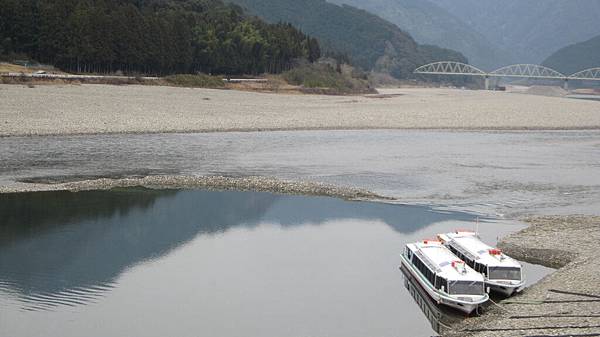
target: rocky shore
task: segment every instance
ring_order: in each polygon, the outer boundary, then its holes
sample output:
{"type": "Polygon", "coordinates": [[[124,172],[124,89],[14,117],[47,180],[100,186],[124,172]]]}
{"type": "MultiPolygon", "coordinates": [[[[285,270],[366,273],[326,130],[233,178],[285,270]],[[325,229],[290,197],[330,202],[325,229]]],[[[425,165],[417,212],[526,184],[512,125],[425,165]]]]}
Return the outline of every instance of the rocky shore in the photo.
{"type": "Polygon", "coordinates": [[[66,190],[74,192],[90,190],[106,190],[116,188],[141,187],[156,189],[198,189],[254,191],[298,195],[309,195],[335,197],[350,200],[360,199],[379,200],[390,199],[362,189],[349,188],[314,182],[303,182],[289,181],[272,178],[255,176],[241,177],[209,176],[172,176],[162,175],[160,176],[150,176],[135,178],[104,178],[66,182],[57,181],[50,183],[42,180],[16,184],[10,187],[0,187],[0,193],[11,193],[66,190]]]}
{"type": "Polygon", "coordinates": [[[499,245],[507,254],[528,262],[541,264],[559,269],[536,284],[526,289],[519,295],[500,301],[498,306],[491,305],[482,316],[467,319],[453,327],[453,331],[444,336],[502,337],[507,336],[600,336],[600,270],[597,259],[597,250],[600,245],[600,216],[545,216],[525,219],[531,225],[524,230],[505,237],[499,245]]]}

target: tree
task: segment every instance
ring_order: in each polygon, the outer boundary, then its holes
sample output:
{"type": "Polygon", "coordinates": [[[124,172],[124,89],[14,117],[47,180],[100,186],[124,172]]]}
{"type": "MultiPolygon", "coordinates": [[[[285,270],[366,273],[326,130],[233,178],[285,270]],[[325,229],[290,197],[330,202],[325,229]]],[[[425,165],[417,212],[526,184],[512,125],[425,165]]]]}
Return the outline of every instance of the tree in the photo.
{"type": "Polygon", "coordinates": [[[0,0],[0,54],[22,53],[46,63],[50,63],[69,71],[86,72],[109,72],[120,70],[130,73],[166,74],[196,72],[218,72],[226,74],[278,72],[288,69],[296,58],[306,58],[313,61],[320,57],[320,48],[317,40],[306,35],[288,24],[268,24],[254,17],[246,16],[239,6],[225,4],[219,0],[0,0]]]}

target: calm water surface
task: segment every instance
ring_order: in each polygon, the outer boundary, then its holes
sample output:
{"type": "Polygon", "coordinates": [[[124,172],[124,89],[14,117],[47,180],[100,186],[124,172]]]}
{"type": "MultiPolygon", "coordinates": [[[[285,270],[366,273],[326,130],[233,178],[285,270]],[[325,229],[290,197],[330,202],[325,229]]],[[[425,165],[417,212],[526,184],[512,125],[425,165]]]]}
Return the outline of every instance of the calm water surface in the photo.
{"type": "MultiPolygon", "coordinates": [[[[440,211],[426,207],[343,201],[331,198],[286,196],[254,192],[156,191],[138,189],[106,192],[58,192],[0,195],[0,336],[288,336],[430,336],[440,325],[427,319],[432,316],[399,270],[399,255],[404,244],[459,227],[473,226],[474,214],[440,211]]],[[[498,237],[522,228],[521,224],[486,220],[479,223],[483,239],[494,244],[498,237]]],[[[530,282],[534,282],[550,270],[527,264],[526,272],[530,282]]]]}

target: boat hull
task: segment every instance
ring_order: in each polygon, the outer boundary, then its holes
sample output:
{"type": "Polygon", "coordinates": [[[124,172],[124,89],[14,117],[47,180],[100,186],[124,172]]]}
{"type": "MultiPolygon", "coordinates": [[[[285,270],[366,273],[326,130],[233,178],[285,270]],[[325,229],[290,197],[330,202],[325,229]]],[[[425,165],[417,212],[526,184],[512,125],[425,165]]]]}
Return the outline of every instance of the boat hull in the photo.
{"type": "Polygon", "coordinates": [[[490,290],[494,292],[508,297],[521,291],[524,287],[523,283],[519,284],[501,284],[489,282],[486,282],[486,287],[487,285],[490,289],[490,290]]]}
{"type": "Polygon", "coordinates": [[[475,310],[482,304],[488,300],[487,295],[484,300],[480,301],[472,302],[463,301],[440,295],[440,294],[437,290],[432,288],[429,284],[425,282],[419,274],[405,257],[401,254],[401,263],[405,270],[409,272],[410,277],[419,284],[436,303],[445,305],[453,308],[468,314],[472,313],[475,310]]]}

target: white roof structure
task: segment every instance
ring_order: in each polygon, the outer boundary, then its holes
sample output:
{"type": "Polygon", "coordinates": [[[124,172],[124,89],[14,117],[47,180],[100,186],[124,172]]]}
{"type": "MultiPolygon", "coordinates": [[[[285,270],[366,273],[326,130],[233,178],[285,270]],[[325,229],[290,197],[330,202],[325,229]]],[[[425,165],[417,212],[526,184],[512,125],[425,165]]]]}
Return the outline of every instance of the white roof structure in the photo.
{"type": "Polygon", "coordinates": [[[457,268],[453,266],[453,262],[462,262],[459,258],[452,253],[449,249],[437,241],[424,241],[406,245],[429,267],[439,276],[447,279],[447,280],[470,281],[476,281],[483,282],[484,280],[483,276],[465,264],[464,265],[465,273],[463,273],[457,268]]]}
{"type": "Polygon", "coordinates": [[[493,267],[521,267],[519,262],[504,254],[498,251],[499,254],[491,254],[490,251],[496,249],[484,243],[472,232],[455,232],[439,235],[443,239],[447,239],[452,246],[458,249],[461,253],[479,263],[493,267]]]}

